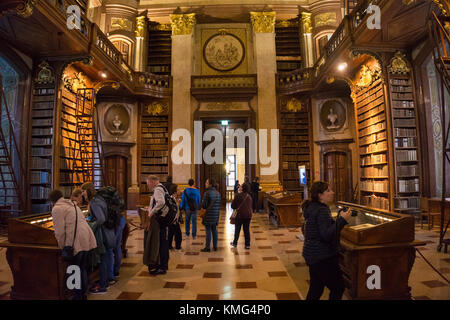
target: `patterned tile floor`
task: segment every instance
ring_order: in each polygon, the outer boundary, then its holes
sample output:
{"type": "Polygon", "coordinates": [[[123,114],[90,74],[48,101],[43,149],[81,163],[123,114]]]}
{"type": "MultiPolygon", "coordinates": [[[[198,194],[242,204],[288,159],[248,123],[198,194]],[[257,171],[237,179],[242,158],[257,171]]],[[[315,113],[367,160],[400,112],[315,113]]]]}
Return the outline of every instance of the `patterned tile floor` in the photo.
{"type": "MultiPolygon", "coordinates": [[[[142,262],[143,242],[143,231],[139,229],[133,231],[130,235],[127,244],[129,254],[122,264],[119,281],[108,289],[107,295],[89,295],[88,299],[113,299],[128,300],[165,299],[169,300],[180,299],[204,300],[213,299],[236,299],[279,300],[303,299],[307,294],[309,283],[308,267],[301,255],[303,244],[296,236],[300,231],[296,228],[274,228],[269,222],[266,214],[254,214],[251,225],[251,250],[244,250],[242,233],[236,250],[229,245],[234,233],[234,226],[229,224],[227,218],[231,213],[230,207],[222,211],[219,226],[219,251],[207,253],[199,252],[204,246],[205,234],[204,227],[199,221],[197,239],[183,239],[182,252],[170,251],[169,269],[166,275],[151,276],[142,262]]],[[[418,300],[439,299],[450,299],[450,285],[429,267],[418,254],[409,279],[413,297],[418,300]]],[[[427,231],[416,227],[416,239],[427,241],[427,245],[419,248],[425,257],[448,278],[450,278],[450,253],[436,252],[438,229],[427,231]]],[[[9,293],[12,282],[12,276],[5,257],[5,249],[0,249],[0,300],[9,298],[9,293]]],[[[129,217],[134,224],[139,225],[139,219],[135,213],[130,212],[129,217]]],[[[322,299],[328,299],[328,293],[326,289],[322,299]]],[[[5,241],[6,237],[0,237],[0,241],[5,241]]],[[[182,230],[184,236],[184,224],[182,230]]]]}

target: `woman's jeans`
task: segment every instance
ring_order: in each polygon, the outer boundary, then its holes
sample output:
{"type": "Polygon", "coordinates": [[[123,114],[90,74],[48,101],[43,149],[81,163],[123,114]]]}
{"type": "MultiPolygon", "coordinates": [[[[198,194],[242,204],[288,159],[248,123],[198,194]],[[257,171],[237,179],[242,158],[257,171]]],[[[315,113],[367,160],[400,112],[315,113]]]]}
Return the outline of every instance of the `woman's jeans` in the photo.
{"type": "Polygon", "coordinates": [[[99,271],[100,277],[99,286],[104,289],[106,289],[110,280],[114,279],[115,278],[109,279],[112,272],[112,267],[114,262],[113,253],[113,248],[106,248],[106,252],[101,256],[100,260],[99,271]]]}
{"type": "Polygon", "coordinates": [[[123,229],[125,228],[126,222],[125,218],[122,216],[120,220],[119,226],[116,227],[115,234],[115,246],[113,249],[113,255],[110,261],[110,264],[108,272],[109,276],[109,280],[113,280],[115,275],[118,275],[120,269],[122,257],[122,239],[123,229]]]}
{"type": "Polygon", "coordinates": [[[190,209],[186,209],[185,212],[185,232],[186,236],[189,236],[190,232],[190,227],[191,221],[192,219],[192,237],[194,238],[196,237],[197,227],[197,210],[191,211],[190,209]]]}
{"type": "Polygon", "coordinates": [[[215,224],[207,224],[205,225],[206,233],[206,243],[205,247],[206,249],[210,249],[211,235],[212,233],[213,243],[213,248],[216,249],[217,249],[218,235],[217,229],[217,225],[215,224]]]}
{"type": "Polygon", "coordinates": [[[88,283],[88,272],[87,272],[89,260],[89,256],[90,252],[88,251],[81,251],[76,254],[71,262],[71,265],[76,265],[80,268],[81,276],[81,289],[74,289],[73,300],[86,300],[87,295],[88,283]]]}
{"type": "Polygon", "coordinates": [[[306,300],[319,300],[324,290],[325,285],[330,291],[329,300],[341,300],[345,287],[340,268],[338,262],[338,257],[334,256],[318,262],[309,266],[310,278],[310,285],[306,300]]]}
{"type": "Polygon", "coordinates": [[[243,227],[245,239],[245,246],[248,247],[250,246],[250,229],[249,231],[250,223],[251,219],[239,219],[239,218],[235,220],[235,234],[234,238],[233,245],[237,246],[237,245],[239,238],[242,225],[243,227]]]}

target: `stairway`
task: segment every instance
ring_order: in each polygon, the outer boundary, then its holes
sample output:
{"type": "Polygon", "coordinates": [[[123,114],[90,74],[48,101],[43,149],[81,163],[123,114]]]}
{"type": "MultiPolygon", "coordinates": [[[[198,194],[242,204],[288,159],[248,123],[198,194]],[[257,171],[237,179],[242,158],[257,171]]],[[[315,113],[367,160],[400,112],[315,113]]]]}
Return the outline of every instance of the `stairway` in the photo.
{"type": "Polygon", "coordinates": [[[98,119],[97,108],[94,107],[95,94],[94,89],[79,89],[77,92],[77,111],[76,115],[77,121],[77,128],[80,150],[81,167],[84,182],[93,182],[96,189],[103,187],[105,182],[103,160],[101,149],[101,134],[98,134],[97,130],[98,126],[98,119]]]}
{"type": "Polygon", "coordinates": [[[3,225],[7,224],[7,219],[11,217],[17,217],[24,211],[24,204],[20,185],[17,179],[24,171],[21,163],[21,159],[14,135],[14,131],[2,83],[2,79],[0,74],[0,117],[1,121],[0,130],[0,224],[3,225]],[[12,166],[14,162],[16,165],[12,166]]]}

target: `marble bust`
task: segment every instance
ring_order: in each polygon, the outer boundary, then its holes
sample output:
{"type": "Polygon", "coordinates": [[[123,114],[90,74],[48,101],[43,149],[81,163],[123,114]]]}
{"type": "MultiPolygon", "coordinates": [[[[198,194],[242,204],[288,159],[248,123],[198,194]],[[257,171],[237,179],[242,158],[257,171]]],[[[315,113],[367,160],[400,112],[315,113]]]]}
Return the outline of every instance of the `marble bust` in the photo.
{"type": "Polygon", "coordinates": [[[330,123],[331,124],[327,126],[327,129],[334,129],[339,127],[336,124],[337,118],[338,120],[338,115],[333,112],[333,108],[330,108],[329,112],[328,119],[330,123]]]}

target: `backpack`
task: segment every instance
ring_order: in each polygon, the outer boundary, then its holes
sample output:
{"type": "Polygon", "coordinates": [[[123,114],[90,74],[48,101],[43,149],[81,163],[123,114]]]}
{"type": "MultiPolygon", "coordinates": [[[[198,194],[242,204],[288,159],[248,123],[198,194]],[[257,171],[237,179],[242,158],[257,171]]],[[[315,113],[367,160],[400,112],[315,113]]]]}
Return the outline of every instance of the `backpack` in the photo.
{"type": "Polygon", "coordinates": [[[123,199],[120,194],[114,187],[108,186],[109,187],[104,187],[100,189],[97,193],[97,195],[101,196],[105,201],[107,205],[107,216],[104,225],[107,229],[115,229],[120,224],[120,220],[122,213],[125,209],[125,203],[123,199]]]}
{"type": "Polygon", "coordinates": [[[159,186],[163,188],[164,192],[165,203],[163,207],[158,211],[156,212],[155,217],[161,227],[166,227],[174,223],[178,218],[179,217],[178,212],[178,205],[175,199],[171,196],[169,194],[166,188],[162,185],[159,186]]]}
{"type": "Polygon", "coordinates": [[[193,211],[197,210],[198,208],[196,203],[194,199],[190,198],[187,193],[185,189],[185,194],[188,204],[190,210],[193,211]]]}

